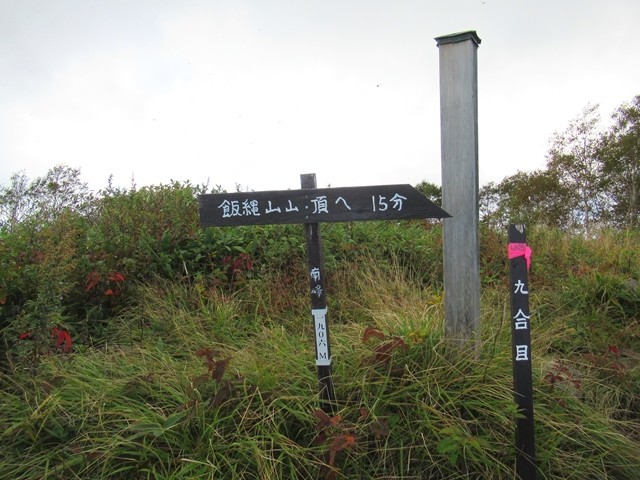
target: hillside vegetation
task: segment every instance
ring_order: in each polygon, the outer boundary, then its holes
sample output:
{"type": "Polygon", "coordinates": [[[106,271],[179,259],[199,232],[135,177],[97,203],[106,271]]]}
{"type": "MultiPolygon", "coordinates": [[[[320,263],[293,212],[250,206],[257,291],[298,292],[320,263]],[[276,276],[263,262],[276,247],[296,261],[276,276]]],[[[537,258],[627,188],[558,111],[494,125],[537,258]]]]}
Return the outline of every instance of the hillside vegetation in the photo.
{"type": "MultiPolygon", "coordinates": [[[[199,229],[196,196],[207,188],[180,183],[126,190],[110,188],[95,195],[86,192],[73,170],[57,166],[36,196],[16,193],[5,205],[0,238],[0,313],[2,368],[0,375],[0,478],[23,479],[462,479],[514,479],[514,426],[518,414],[512,391],[511,339],[506,232],[484,225],[482,232],[482,339],[475,348],[460,349],[444,337],[441,226],[424,221],[322,225],[337,406],[333,416],[319,410],[303,231],[299,225],[199,229]]],[[[640,231],[599,231],[587,237],[549,228],[530,228],[528,242],[533,249],[530,288],[537,455],[540,479],[637,479],[640,466],[640,231]]]]}

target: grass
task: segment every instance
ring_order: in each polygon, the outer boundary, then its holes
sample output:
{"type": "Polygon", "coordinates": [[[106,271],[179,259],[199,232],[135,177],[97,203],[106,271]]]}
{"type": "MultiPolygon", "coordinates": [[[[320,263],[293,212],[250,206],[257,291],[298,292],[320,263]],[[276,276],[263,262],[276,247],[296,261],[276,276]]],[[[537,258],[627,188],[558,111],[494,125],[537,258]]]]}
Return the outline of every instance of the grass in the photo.
{"type": "MultiPolygon", "coordinates": [[[[17,369],[0,376],[0,478],[25,479],[89,478],[112,479],[425,479],[514,479],[514,427],[518,413],[513,397],[508,291],[497,273],[504,264],[489,247],[483,268],[493,273],[482,294],[483,330],[478,345],[462,350],[443,337],[442,285],[427,280],[395,254],[385,262],[365,251],[344,260],[334,259],[328,283],[334,382],[338,404],[332,417],[318,410],[312,327],[302,264],[294,260],[283,269],[244,281],[232,291],[212,288],[205,282],[156,279],[136,286],[132,304],[112,320],[103,341],[91,347],[76,346],[73,354],[44,356],[36,371],[17,369]]],[[[633,288],[623,289],[625,277],[638,278],[638,261],[623,250],[638,244],[628,236],[623,247],[613,241],[575,243],[535,231],[531,242],[539,259],[532,270],[531,297],[537,454],[540,479],[635,479],[640,465],[640,356],[637,312],[633,288]],[[564,257],[571,253],[577,260],[570,265],[564,257]]]]}

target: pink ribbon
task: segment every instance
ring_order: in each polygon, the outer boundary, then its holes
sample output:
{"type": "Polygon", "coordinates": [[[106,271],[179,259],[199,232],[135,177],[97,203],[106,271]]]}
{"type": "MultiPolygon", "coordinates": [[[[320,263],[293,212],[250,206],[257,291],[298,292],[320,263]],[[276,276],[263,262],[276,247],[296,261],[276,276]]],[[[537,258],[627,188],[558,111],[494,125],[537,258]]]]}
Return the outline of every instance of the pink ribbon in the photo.
{"type": "Polygon", "coordinates": [[[532,250],[526,243],[508,243],[508,258],[511,259],[516,258],[521,256],[525,256],[527,267],[529,270],[531,262],[532,250]]]}

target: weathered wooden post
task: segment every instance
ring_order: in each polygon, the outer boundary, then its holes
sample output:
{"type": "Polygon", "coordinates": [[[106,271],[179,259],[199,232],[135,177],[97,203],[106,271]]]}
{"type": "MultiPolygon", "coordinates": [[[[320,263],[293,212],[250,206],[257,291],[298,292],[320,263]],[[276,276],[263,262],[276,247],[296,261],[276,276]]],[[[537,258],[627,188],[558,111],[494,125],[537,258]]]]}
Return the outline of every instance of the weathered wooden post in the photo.
{"type": "MultiPolygon", "coordinates": [[[[334,413],[336,406],[336,400],[332,378],[331,355],[329,332],[329,326],[327,320],[327,308],[324,259],[319,224],[315,222],[304,224],[307,249],[311,304],[311,311],[314,323],[316,354],[316,364],[322,409],[327,413],[334,413]]],[[[301,174],[301,189],[317,189],[315,174],[301,174]]]]}
{"type": "Polygon", "coordinates": [[[479,334],[480,304],[478,182],[478,112],[477,89],[477,49],[481,41],[475,31],[470,31],[435,38],[439,51],[441,130],[442,194],[444,210],[452,216],[443,223],[443,244],[446,335],[462,344],[469,340],[475,340],[479,334]]]}

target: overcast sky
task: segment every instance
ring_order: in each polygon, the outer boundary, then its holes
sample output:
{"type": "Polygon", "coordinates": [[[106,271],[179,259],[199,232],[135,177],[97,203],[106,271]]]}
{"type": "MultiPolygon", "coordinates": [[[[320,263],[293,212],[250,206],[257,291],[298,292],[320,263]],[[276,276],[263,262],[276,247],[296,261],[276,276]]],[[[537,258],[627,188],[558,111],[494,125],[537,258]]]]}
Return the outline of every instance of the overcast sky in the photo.
{"type": "Polygon", "coordinates": [[[132,177],[138,186],[189,180],[234,190],[236,183],[253,190],[299,188],[299,174],[316,172],[319,187],[430,182],[440,183],[439,84],[437,36],[474,29],[482,40],[478,52],[479,88],[480,182],[497,181],[518,171],[542,168],[552,132],[563,129],[588,103],[599,103],[605,122],[616,107],[640,93],[640,1],[636,0],[440,0],[0,0],[0,184],[7,185],[11,174],[22,170],[33,179],[58,163],[82,169],[82,177],[94,189],[104,188],[111,173],[116,185],[130,186],[132,177]]]}

